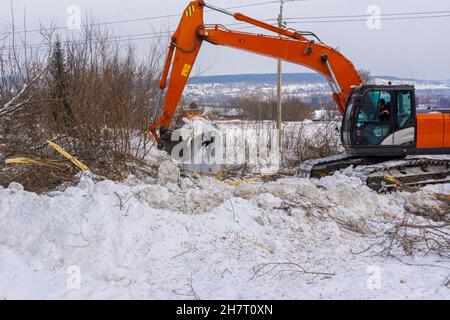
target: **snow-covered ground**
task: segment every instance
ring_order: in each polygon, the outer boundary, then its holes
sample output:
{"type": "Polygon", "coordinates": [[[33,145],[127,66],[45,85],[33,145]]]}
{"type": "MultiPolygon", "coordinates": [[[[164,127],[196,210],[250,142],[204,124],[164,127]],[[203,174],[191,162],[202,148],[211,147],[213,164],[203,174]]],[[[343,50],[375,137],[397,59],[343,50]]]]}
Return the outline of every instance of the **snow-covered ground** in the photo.
{"type": "MultiPolygon", "coordinates": [[[[398,298],[415,299],[450,299],[450,288],[446,286],[450,272],[450,261],[433,254],[424,255],[419,251],[414,257],[407,257],[399,250],[393,258],[378,254],[380,247],[367,248],[383,239],[383,233],[404,217],[406,204],[420,203],[432,206],[436,204],[433,192],[449,194],[450,185],[433,186],[414,194],[405,192],[380,195],[367,188],[358,179],[338,174],[318,180],[286,178],[271,182],[251,181],[237,185],[219,181],[212,177],[180,178],[172,175],[158,180],[149,178],[144,181],[131,177],[121,183],[105,181],[95,183],[86,175],[76,187],[45,195],[24,192],[20,185],[13,184],[8,188],[0,188],[0,299],[28,298],[125,299],[358,299],[398,298]]],[[[167,164],[165,172],[174,173],[167,164]]]]}

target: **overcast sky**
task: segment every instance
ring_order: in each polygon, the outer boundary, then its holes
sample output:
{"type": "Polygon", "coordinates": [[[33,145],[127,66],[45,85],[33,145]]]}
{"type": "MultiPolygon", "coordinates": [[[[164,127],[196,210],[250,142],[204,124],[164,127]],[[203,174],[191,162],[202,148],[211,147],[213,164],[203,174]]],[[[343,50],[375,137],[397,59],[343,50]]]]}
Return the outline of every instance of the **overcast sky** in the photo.
{"type": "MultiPolygon", "coordinates": [[[[301,19],[303,23],[288,24],[292,27],[315,32],[325,43],[338,48],[359,68],[369,69],[373,74],[430,79],[450,79],[450,13],[445,17],[438,17],[423,19],[384,20],[379,29],[369,30],[366,21],[309,23],[307,19],[301,19]]],[[[52,20],[60,26],[65,26],[68,18],[67,8],[72,5],[77,5],[84,14],[88,13],[99,21],[111,21],[161,16],[181,13],[189,1],[179,0],[13,0],[17,29],[23,29],[23,20],[25,8],[27,29],[34,29],[41,24],[48,25],[52,20]]],[[[306,0],[285,3],[285,17],[308,17],[365,15],[369,6],[376,5],[380,7],[382,14],[389,14],[450,11],[450,0],[306,0]]],[[[227,48],[218,47],[205,43],[194,72],[205,74],[271,73],[276,71],[276,64],[274,60],[227,48]]],[[[115,25],[114,32],[120,35],[128,35],[173,30],[177,27],[179,17],[119,24],[115,25]]],[[[258,19],[277,18],[279,7],[276,3],[258,6],[235,9],[258,19]]],[[[209,0],[211,4],[222,7],[227,7],[266,2],[268,0],[209,0]]],[[[0,28],[11,24],[10,0],[0,0],[0,28]]],[[[216,13],[207,13],[206,23],[231,23],[230,18],[216,13]]],[[[305,72],[305,69],[295,65],[285,64],[284,72],[305,72]]],[[[145,43],[152,40],[143,39],[135,42],[141,52],[145,50],[145,43]]],[[[313,21],[325,21],[316,17],[313,21]]],[[[33,34],[28,36],[33,40],[33,34]]]]}

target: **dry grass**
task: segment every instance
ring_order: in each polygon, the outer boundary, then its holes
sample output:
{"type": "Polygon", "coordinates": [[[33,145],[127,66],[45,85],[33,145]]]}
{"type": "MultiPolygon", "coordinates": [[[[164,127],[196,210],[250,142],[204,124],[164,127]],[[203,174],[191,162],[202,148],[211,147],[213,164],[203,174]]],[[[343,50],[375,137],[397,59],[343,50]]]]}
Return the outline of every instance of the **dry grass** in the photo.
{"type": "MultiPolygon", "coordinates": [[[[241,119],[246,120],[260,121],[269,120],[277,119],[277,106],[276,99],[273,98],[265,99],[261,96],[256,95],[254,96],[234,98],[230,103],[230,108],[242,109],[243,113],[241,119]]],[[[311,108],[299,99],[294,97],[288,97],[283,100],[283,106],[282,121],[300,121],[312,118],[312,113],[311,108]]]]}
{"type": "Polygon", "coordinates": [[[339,134],[336,129],[336,122],[323,123],[323,128],[317,130],[313,133],[309,132],[307,125],[303,123],[298,125],[292,130],[284,132],[284,137],[282,151],[282,155],[283,165],[286,167],[296,167],[306,160],[322,158],[338,154],[343,151],[341,146],[339,134]]]}

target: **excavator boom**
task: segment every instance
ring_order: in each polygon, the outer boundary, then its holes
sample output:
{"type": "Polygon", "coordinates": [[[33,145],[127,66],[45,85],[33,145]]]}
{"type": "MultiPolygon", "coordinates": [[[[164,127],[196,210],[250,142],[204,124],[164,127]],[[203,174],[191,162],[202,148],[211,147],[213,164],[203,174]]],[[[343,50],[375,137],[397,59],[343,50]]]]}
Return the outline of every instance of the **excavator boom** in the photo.
{"type": "Polygon", "coordinates": [[[207,4],[202,0],[191,1],[184,12],[178,27],[172,37],[160,86],[163,91],[166,87],[166,80],[170,72],[170,81],[167,91],[162,115],[149,129],[160,146],[161,142],[156,132],[157,128],[169,128],[172,119],[201,47],[204,41],[217,45],[231,47],[305,66],[323,75],[328,81],[339,110],[343,114],[348,99],[354,87],[361,85],[362,81],[357,71],[351,62],[335,49],[322,43],[318,38],[312,39],[306,37],[315,35],[309,32],[304,33],[289,29],[280,28],[238,13],[232,13],[207,4]],[[276,34],[272,36],[261,34],[238,32],[229,30],[220,24],[208,25],[204,24],[203,16],[205,7],[233,16],[236,20],[245,22],[276,34]]]}

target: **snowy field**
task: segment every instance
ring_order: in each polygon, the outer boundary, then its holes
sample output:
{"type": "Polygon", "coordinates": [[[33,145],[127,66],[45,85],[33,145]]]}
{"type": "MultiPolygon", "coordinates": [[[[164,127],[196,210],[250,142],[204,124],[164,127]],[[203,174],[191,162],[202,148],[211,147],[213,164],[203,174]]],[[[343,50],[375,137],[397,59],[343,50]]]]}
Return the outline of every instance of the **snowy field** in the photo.
{"type": "MultiPolygon", "coordinates": [[[[83,177],[78,185],[61,192],[41,195],[25,192],[18,183],[0,190],[0,299],[120,299],[427,299],[449,299],[450,261],[431,253],[427,254],[418,250],[414,256],[407,256],[399,249],[392,258],[380,253],[382,246],[375,245],[384,239],[383,233],[401,220],[409,205],[437,205],[433,191],[449,195],[450,185],[433,186],[414,194],[405,192],[380,195],[367,188],[359,180],[338,174],[318,180],[286,178],[272,182],[253,181],[236,186],[208,177],[179,179],[174,174],[144,181],[132,177],[121,183],[106,181],[94,183],[90,177],[83,177]]],[[[169,164],[164,164],[166,172],[176,172],[169,164]]],[[[430,223],[420,217],[417,222],[430,223]]]]}

